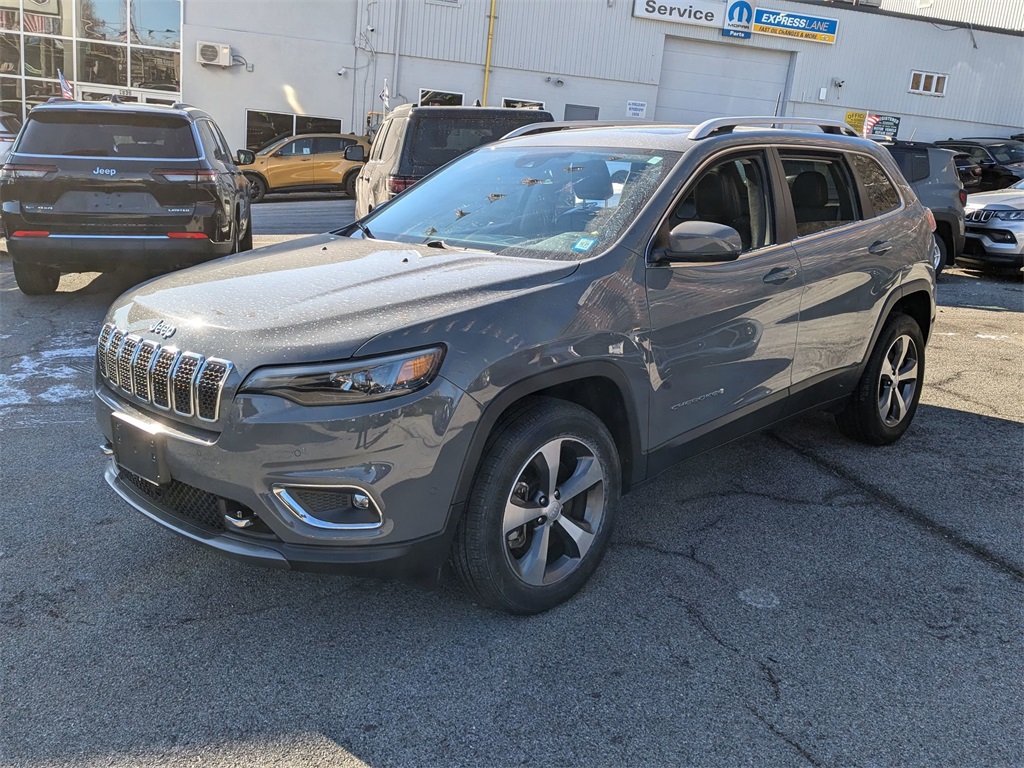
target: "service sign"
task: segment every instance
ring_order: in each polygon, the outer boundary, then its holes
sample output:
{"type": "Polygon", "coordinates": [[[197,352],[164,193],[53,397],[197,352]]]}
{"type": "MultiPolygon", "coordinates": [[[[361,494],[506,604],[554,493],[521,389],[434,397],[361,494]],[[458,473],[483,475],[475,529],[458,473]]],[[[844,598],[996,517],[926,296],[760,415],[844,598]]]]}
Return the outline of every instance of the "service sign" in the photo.
{"type": "Polygon", "coordinates": [[[761,8],[757,8],[754,13],[753,32],[781,36],[831,44],[835,44],[839,20],[761,8]]]}
{"type": "Polygon", "coordinates": [[[633,15],[634,17],[692,25],[722,28],[726,9],[726,3],[704,0],[634,0],[633,15]]]}

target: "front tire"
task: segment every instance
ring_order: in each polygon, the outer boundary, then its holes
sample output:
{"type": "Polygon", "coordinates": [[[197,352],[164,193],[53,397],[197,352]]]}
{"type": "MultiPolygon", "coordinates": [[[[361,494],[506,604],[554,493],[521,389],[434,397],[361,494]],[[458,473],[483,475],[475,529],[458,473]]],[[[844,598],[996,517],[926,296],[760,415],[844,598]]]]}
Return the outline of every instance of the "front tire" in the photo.
{"type": "Polygon", "coordinates": [[[239,251],[248,251],[253,249],[253,238],[251,212],[250,210],[250,215],[244,231],[239,242],[239,251]]]}
{"type": "Polygon", "coordinates": [[[921,328],[911,317],[895,312],[887,321],[872,352],[864,372],[846,408],[835,417],[841,432],[858,441],[873,445],[888,445],[899,439],[909,427],[918,406],[925,368],[925,345],[921,328]]]}
{"type": "Polygon", "coordinates": [[[356,185],[358,174],[357,172],[353,172],[345,179],[344,190],[349,199],[355,200],[356,194],[356,185]]]}
{"type": "Polygon", "coordinates": [[[50,295],[56,291],[59,284],[61,273],[57,268],[22,262],[15,259],[12,263],[15,279],[19,288],[25,295],[34,296],[50,295]]]}
{"type": "Polygon", "coordinates": [[[579,591],[601,561],[612,532],[621,490],[619,458],[608,429],[592,412],[574,404],[548,399],[538,399],[527,402],[502,419],[489,439],[455,541],[452,560],[459,577],[472,596],[482,604],[514,614],[536,614],[560,604],[579,591]]]}

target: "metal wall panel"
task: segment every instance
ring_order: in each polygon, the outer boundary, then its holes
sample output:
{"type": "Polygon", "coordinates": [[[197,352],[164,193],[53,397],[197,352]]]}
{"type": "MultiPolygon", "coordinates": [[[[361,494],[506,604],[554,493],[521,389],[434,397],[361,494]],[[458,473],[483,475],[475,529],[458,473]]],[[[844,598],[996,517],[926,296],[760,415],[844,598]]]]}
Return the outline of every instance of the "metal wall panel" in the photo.
{"type": "Polygon", "coordinates": [[[988,26],[1001,29],[1024,31],[1024,0],[934,0],[929,4],[925,4],[918,0],[881,0],[881,8],[885,10],[910,14],[937,21],[956,21],[968,23],[978,26],[988,26]]]}

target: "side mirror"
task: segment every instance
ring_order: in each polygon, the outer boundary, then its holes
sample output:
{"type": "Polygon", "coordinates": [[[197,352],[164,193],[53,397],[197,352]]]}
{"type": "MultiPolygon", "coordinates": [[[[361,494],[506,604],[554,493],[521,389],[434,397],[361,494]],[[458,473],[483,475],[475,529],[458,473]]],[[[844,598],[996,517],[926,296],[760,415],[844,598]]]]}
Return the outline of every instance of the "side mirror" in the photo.
{"type": "Polygon", "coordinates": [[[997,163],[993,160],[989,159],[984,159],[979,162],[979,165],[983,168],[991,168],[995,167],[997,163]]]}
{"type": "Polygon", "coordinates": [[[240,149],[236,151],[236,161],[238,165],[249,165],[255,163],[255,152],[245,149],[240,149]]]}
{"type": "Polygon", "coordinates": [[[742,243],[739,233],[734,228],[712,222],[696,221],[684,221],[673,228],[669,234],[669,247],[658,255],[665,260],[673,262],[714,262],[736,260],[742,252],[742,243]]]}
{"type": "Polygon", "coordinates": [[[345,160],[355,162],[364,162],[365,158],[365,153],[364,149],[361,145],[355,144],[345,148],[344,155],[345,160]]]}

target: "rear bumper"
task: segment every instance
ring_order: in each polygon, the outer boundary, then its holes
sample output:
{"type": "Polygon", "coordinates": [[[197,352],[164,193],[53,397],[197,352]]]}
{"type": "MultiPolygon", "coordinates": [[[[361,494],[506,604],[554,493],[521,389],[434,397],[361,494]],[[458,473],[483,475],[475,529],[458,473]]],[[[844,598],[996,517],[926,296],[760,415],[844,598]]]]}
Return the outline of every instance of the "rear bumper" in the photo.
{"type": "Polygon", "coordinates": [[[231,242],[213,242],[208,239],[176,239],[161,235],[137,236],[103,235],[72,235],[58,234],[45,237],[14,237],[8,232],[7,249],[12,258],[23,262],[59,268],[64,272],[89,271],[112,271],[120,267],[152,267],[156,268],[186,266],[199,263],[228,254],[231,250],[231,242]]]}

